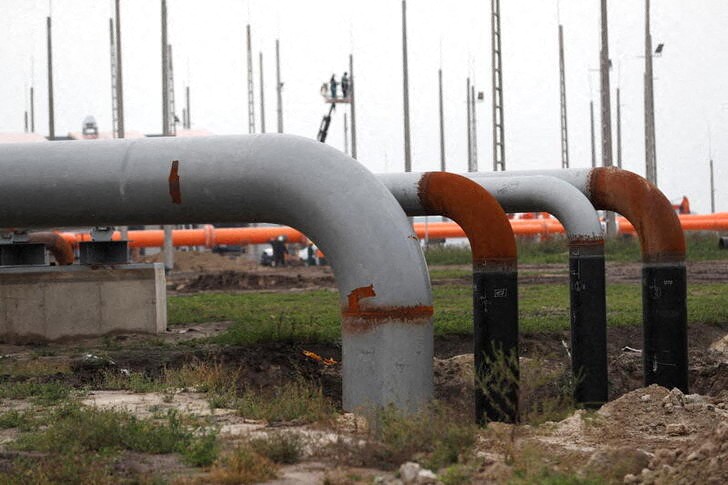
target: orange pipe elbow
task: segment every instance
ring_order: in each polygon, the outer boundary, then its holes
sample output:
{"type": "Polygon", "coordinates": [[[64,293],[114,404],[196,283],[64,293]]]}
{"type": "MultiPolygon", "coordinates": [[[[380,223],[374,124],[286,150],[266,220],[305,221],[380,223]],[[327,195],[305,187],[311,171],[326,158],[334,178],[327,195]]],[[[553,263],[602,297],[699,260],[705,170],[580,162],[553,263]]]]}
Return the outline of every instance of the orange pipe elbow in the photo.
{"type": "Polygon", "coordinates": [[[73,264],[75,257],[72,243],[69,242],[64,235],[54,232],[37,232],[29,234],[29,242],[33,243],[44,244],[54,257],[58,265],[69,265],[73,264]]]}

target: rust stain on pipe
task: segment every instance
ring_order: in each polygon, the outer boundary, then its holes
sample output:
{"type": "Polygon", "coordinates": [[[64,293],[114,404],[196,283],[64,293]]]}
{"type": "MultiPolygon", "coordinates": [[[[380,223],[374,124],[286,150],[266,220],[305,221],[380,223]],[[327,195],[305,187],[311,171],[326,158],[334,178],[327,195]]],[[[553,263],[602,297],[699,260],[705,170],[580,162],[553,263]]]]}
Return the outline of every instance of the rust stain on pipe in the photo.
{"type": "Polygon", "coordinates": [[[169,186],[169,190],[172,200],[172,204],[181,204],[181,193],[179,171],[179,160],[173,160],[171,166],[170,174],[168,178],[169,186]]]}
{"type": "Polygon", "coordinates": [[[71,265],[74,261],[74,253],[72,244],[65,239],[61,234],[53,232],[37,232],[29,234],[29,242],[34,243],[44,244],[53,255],[58,265],[71,265]]]}
{"type": "Polygon", "coordinates": [[[468,237],[471,247],[474,266],[487,265],[497,265],[504,269],[515,269],[517,252],[514,234],[510,222],[497,200],[485,189],[468,178],[459,175],[443,172],[429,172],[424,174],[420,180],[418,194],[423,208],[430,213],[446,216],[458,223],[468,237]]]}
{"type": "Polygon", "coordinates": [[[349,333],[366,333],[382,324],[394,321],[398,323],[417,324],[428,324],[433,314],[433,307],[424,305],[408,306],[376,306],[360,300],[377,296],[372,284],[354,289],[347,296],[347,306],[342,309],[343,323],[343,331],[349,333]]]}
{"type": "Polygon", "coordinates": [[[643,261],[652,263],[681,262],[685,260],[686,250],[685,238],[679,219],[670,202],[659,189],[642,177],[629,171],[612,168],[596,168],[591,171],[588,183],[589,197],[596,208],[618,212],[631,222],[639,236],[643,261]]]}

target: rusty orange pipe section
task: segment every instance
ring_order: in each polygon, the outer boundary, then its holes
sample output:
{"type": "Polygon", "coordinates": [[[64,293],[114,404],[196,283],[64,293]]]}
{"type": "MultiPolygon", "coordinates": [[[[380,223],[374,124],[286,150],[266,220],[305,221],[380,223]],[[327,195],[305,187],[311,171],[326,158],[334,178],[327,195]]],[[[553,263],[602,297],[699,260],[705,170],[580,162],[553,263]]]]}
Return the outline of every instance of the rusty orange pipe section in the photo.
{"type": "Polygon", "coordinates": [[[37,232],[28,234],[29,242],[33,243],[44,244],[54,257],[58,265],[69,265],[73,264],[75,258],[72,244],[61,234],[54,232],[37,232]]]}
{"type": "Polygon", "coordinates": [[[640,240],[643,260],[648,263],[661,263],[684,262],[686,251],[685,239],[678,217],[669,201],[660,190],[644,178],[626,170],[610,167],[592,169],[588,184],[589,197],[595,207],[620,213],[633,224],[640,240]]]}
{"type": "Polygon", "coordinates": [[[418,194],[424,209],[433,214],[441,215],[452,219],[457,222],[468,238],[471,246],[473,263],[475,267],[488,264],[495,264],[505,269],[513,270],[516,265],[517,252],[514,234],[509,219],[495,198],[478,184],[462,176],[444,172],[428,172],[423,175],[420,181],[418,194]]]}

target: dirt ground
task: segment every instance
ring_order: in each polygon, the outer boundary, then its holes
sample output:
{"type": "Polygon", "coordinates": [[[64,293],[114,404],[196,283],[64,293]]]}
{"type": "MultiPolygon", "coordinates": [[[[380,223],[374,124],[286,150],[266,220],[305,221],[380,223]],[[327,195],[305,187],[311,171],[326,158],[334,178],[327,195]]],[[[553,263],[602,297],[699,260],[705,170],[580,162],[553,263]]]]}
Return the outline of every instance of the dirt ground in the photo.
{"type": "MultiPolygon", "coordinates": [[[[596,411],[579,410],[540,424],[511,425],[492,423],[477,437],[476,452],[479,464],[473,480],[479,483],[502,483],[514,477],[513,454],[546,456],[557,470],[564,462],[584,476],[596,475],[614,483],[728,483],[728,321],[718,325],[692,324],[689,329],[691,395],[654,386],[643,388],[641,354],[626,347],[640,348],[641,328],[611,327],[608,334],[610,401],[596,411]]],[[[303,377],[321,383],[325,395],[341,406],[341,348],[335,345],[311,345],[271,343],[243,347],[189,346],[175,344],[218,334],[228,327],[227,321],[175,327],[161,336],[122,335],[64,343],[53,343],[39,347],[0,344],[0,358],[16,361],[39,360],[48,364],[69,365],[72,372],[47,375],[41,378],[91,390],[83,402],[96,407],[121,407],[142,416],[167,405],[191,414],[213,416],[225,436],[267,432],[266,423],[247,420],[226,409],[211,410],[204,396],[184,390],[170,400],[158,393],[139,394],[125,391],[93,391],[101,378],[100,367],[86,365],[81,354],[104,354],[109,360],[108,368],[153,376],[194,361],[209,361],[240,369],[241,386],[264,389],[303,377]],[[327,366],[304,355],[305,350],[336,361],[337,365],[327,366]]],[[[333,288],[334,277],[329,267],[264,268],[243,259],[208,254],[178,253],[178,269],[168,279],[169,292],[182,294],[212,291],[282,291],[301,288],[333,288]]],[[[557,402],[563,392],[562,381],[569,373],[569,359],[564,347],[568,332],[521,336],[522,384],[521,409],[536,409],[541,401],[557,402]]],[[[472,401],[472,339],[450,334],[435,339],[435,393],[438,400],[469,415],[472,401]]],[[[300,464],[283,467],[281,477],[273,483],[348,483],[331,479],[332,473],[355,474],[383,483],[404,483],[390,471],[358,468],[323,460],[314,452],[300,464]]],[[[568,273],[561,265],[520,266],[522,284],[567,283],[568,273]]],[[[689,281],[728,282],[728,261],[688,264],[689,281]]],[[[329,429],[290,427],[320,444],[357,433],[338,423],[329,429]]],[[[639,264],[608,264],[607,281],[640,281],[639,264]]],[[[147,458],[130,456],[128,466],[175,467],[180,463],[145,464],[147,458]]],[[[3,454],[3,444],[13,440],[12,430],[0,432],[0,462],[3,454]]],[[[0,412],[22,405],[10,400],[0,400],[0,412]]],[[[0,373],[0,384],[28,378],[0,373]]],[[[469,277],[445,281],[469,284],[469,277]]],[[[466,266],[444,268],[468,270],[466,266]]],[[[342,415],[341,420],[353,419],[348,415],[342,415]]]]}

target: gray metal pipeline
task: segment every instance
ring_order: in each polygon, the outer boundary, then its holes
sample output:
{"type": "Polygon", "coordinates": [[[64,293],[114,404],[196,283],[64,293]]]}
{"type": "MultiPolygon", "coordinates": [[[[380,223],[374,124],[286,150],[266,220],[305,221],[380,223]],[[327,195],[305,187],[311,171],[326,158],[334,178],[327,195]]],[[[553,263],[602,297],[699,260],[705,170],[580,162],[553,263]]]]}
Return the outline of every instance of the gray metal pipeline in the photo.
{"type": "Polygon", "coordinates": [[[36,144],[7,144],[0,147],[0,227],[26,228],[33,227],[93,226],[222,222],[267,222],[289,225],[302,231],[324,251],[335,272],[342,310],[343,404],[345,409],[393,404],[403,410],[414,411],[433,397],[432,365],[433,343],[431,285],[422,252],[402,209],[383,184],[357,162],[333,148],[305,138],[288,135],[270,134],[254,136],[224,136],[193,138],[166,138],[36,144]]]}
{"type": "MultiPolygon", "coordinates": [[[[624,216],[635,228],[640,240],[643,265],[642,274],[643,325],[644,329],[643,356],[644,380],[646,386],[655,383],[668,388],[678,387],[684,392],[688,392],[687,313],[686,301],[687,297],[686,269],[685,262],[686,250],[684,234],[677,216],[669,201],[660,190],[641,176],[625,170],[604,167],[589,169],[547,170],[528,172],[509,172],[519,175],[547,175],[559,178],[571,184],[587,196],[595,208],[617,212],[624,216]]],[[[477,180],[503,176],[500,173],[467,174],[477,180]]]]}
{"type": "MultiPolygon", "coordinates": [[[[588,404],[598,404],[606,401],[608,396],[606,325],[606,298],[603,231],[600,222],[592,204],[581,192],[565,181],[550,176],[511,176],[511,172],[498,172],[498,177],[473,177],[473,173],[463,174],[477,182],[495,197],[506,212],[544,211],[554,215],[564,226],[569,240],[570,318],[572,349],[572,368],[576,377],[574,394],[577,402],[588,404]]],[[[390,190],[408,215],[426,215],[419,204],[416,182],[422,174],[381,174],[377,176],[390,190]]]]}

